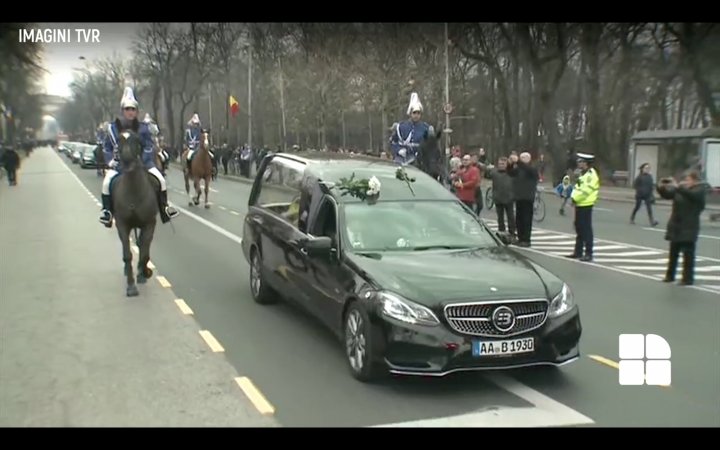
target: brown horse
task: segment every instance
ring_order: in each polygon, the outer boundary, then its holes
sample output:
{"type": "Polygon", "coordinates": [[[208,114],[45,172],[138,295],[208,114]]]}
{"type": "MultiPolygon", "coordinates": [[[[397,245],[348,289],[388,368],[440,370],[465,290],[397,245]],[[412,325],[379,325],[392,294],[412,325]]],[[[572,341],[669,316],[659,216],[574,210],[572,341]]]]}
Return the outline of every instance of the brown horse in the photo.
{"type": "Polygon", "coordinates": [[[192,162],[188,166],[187,157],[189,149],[185,149],[182,154],[182,162],[186,191],[190,199],[188,206],[199,206],[201,193],[200,184],[200,179],[204,180],[204,196],[205,194],[204,208],[209,209],[208,197],[210,182],[212,178],[213,166],[211,157],[209,151],[209,138],[207,129],[202,131],[198,148],[195,152],[192,162]],[[196,195],[194,198],[190,196],[189,178],[192,178],[196,195]]]}

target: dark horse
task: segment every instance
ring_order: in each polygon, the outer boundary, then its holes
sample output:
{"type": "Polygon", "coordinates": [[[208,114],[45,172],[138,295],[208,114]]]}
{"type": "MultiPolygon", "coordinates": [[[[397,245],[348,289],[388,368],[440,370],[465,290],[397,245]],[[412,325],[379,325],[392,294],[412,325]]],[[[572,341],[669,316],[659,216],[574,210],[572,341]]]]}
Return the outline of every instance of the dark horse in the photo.
{"type": "Polygon", "coordinates": [[[428,174],[445,186],[449,186],[449,179],[447,163],[445,153],[441,147],[441,142],[442,130],[438,130],[437,132],[428,134],[426,138],[420,143],[419,154],[417,165],[422,171],[428,174]]]}
{"type": "Polygon", "coordinates": [[[138,133],[139,123],[136,119],[131,123],[129,129],[124,130],[118,118],[116,125],[120,131],[118,144],[121,173],[113,182],[111,192],[115,221],[123,251],[124,271],[127,278],[127,296],[137,296],[139,292],[136,285],[132,265],[132,255],[129,239],[132,230],[139,230],[139,238],[136,231],[137,243],[139,254],[137,283],[143,283],[154,274],[147,266],[150,259],[150,249],[154,234],[159,209],[156,192],[159,187],[158,183],[152,175],[145,169],[142,159],[143,147],[138,133]]]}

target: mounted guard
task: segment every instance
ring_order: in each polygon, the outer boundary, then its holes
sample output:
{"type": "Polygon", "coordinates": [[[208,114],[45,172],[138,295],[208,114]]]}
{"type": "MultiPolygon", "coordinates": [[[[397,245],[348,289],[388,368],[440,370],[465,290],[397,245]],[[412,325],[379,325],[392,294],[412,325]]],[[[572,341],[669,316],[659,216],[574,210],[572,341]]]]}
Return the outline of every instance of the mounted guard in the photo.
{"type": "MultiPolygon", "coordinates": [[[[130,128],[133,122],[137,122],[138,106],[132,88],[126,87],[121,101],[122,117],[117,121],[110,123],[107,129],[104,144],[104,159],[108,168],[102,186],[102,214],[99,221],[109,228],[112,227],[113,212],[110,190],[113,179],[120,174],[120,168],[118,151],[119,135],[121,131],[116,124],[121,123],[123,129],[130,128]]],[[[147,123],[139,123],[138,132],[143,144],[143,162],[146,169],[158,180],[160,187],[158,200],[160,208],[160,216],[163,223],[167,223],[172,218],[179,214],[175,209],[168,205],[166,181],[155,165],[152,135],[147,123]]]]}
{"type": "MultiPolygon", "coordinates": [[[[190,167],[192,159],[200,143],[202,132],[201,122],[197,113],[195,113],[188,123],[188,127],[185,131],[185,145],[189,151],[188,152],[187,159],[188,167],[190,167]]],[[[212,160],[214,161],[214,153],[209,152],[212,160]]]]}
{"type": "Polygon", "coordinates": [[[166,152],[161,148],[160,143],[160,131],[158,126],[148,113],[146,113],[143,122],[146,123],[150,131],[154,148],[156,161],[156,166],[160,166],[160,171],[163,176],[165,175],[165,171],[167,164],[169,158],[166,152]]]}
{"type": "Polygon", "coordinates": [[[434,133],[433,127],[422,120],[423,107],[420,101],[417,93],[412,93],[407,111],[407,113],[410,118],[400,123],[394,129],[390,141],[393,159],[396,163],[403,164],[414,164],[417,160],[419,156],[420,145],[427,136],[434,133]]]}

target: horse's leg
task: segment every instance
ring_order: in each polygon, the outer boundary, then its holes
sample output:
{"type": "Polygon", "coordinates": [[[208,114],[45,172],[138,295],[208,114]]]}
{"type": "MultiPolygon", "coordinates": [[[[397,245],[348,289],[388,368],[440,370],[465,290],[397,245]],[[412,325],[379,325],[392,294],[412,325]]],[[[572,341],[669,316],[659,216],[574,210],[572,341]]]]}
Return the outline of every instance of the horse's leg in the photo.
{"type": "Polygon", "coordinates": [[[204,194],[205,198],[205,202],[204,207],[209,210],[210,206],[210,205],[208,201],[209,189],[210,181],[210,177],[206,177],[205,179],[204,194]]]}
{"type": "Polygon", "coordinates": [[[194,183],[194,187],[196,195],[193,200],[193,202],[195,206],[199,205],[200,201],[201,193],[200,181],[200,177],[198,176],[199,177],[194,176],[193,179],[194,183]]]}
{"type": "Polygon", "coordinates": [[[130,228],[125,224],[120,221],[116,220],[116,225],[119,237],[121,241],[123,252],[124,272],[127,280],[126,295],[129,297],[138,295],[138,290],[136,285],[132,265],[132,254],[129,241],[130,235],[130,228]]]}
{"type": "Polygon", "coordinates": [[[155,223],[151,224],[148,224],[143,227],[140,233],[139,254],[137,283],[143,284],[153,275],[153,271],[147,266],[150,259],[150,249],[152,241],[154,237],[155,223]]]}

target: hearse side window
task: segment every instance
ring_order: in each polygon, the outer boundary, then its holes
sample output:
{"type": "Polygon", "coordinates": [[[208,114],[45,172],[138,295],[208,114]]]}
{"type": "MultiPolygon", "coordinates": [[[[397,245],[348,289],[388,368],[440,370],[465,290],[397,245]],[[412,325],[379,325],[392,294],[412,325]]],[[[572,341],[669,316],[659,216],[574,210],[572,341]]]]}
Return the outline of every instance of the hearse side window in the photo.
{"type": "Polygon", "coordinates": [[[298,226],[301,187],[305,165],[295,161],[282,158],[274,158],[266,167],[262,175],[255,206],[269,210],[296,226],[298,226]]]}

